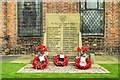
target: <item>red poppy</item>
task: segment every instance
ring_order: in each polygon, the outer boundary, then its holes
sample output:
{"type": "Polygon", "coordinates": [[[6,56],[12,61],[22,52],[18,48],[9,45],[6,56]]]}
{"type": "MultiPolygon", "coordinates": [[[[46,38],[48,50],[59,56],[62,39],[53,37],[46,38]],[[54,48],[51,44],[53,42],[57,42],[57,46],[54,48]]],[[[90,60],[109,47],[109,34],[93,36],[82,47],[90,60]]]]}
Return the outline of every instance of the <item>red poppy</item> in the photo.
{"type": "Polygon", "coordinates": [[[88,52],[89,48],[85,47],[87,48],[84,48],[84,52],[88,52]]]}
{"type": "Polygon", "coordinates": [[[83,51],[78,47],[77,50],[79,52],[83,51]]]}
{"type": "Polygon", "coordinates": [[[78,46],[77,51],[78,52],[80,52],[85,51],[83,52],[88,52],[89,48],[87,47],[81,47],[81,50],[78,46]]]}

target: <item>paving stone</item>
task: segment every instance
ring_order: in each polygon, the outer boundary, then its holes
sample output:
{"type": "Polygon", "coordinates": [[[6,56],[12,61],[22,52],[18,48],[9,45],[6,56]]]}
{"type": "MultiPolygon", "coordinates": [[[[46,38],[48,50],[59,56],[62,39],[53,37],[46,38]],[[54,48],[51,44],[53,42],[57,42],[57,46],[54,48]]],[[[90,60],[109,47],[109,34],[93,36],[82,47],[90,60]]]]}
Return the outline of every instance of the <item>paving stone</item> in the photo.
{"type": "Polygon", "coordinates": [[[110,72],[99,65],[95,64],[89,69],[85,70],[76,69],[75,66],[71,65],[60,67],[62,66],[58,66],[52,65],[46,66],[48,67],[43,70],[37,69],[39,70],[34,69],[31,64],[27,64],[27,65],[18,71],[17,73],[110,73],[110,72]]]}

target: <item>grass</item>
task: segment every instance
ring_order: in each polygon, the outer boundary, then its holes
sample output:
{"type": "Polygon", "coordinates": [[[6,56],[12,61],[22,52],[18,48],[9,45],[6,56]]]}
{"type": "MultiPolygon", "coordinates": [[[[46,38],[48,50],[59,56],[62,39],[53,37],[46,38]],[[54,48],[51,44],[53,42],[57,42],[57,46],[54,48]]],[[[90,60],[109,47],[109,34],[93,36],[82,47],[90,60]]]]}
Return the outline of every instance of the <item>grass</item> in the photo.
{"type": "Polygon", "coordinates": [[[17,63],[3,62],[2,65],[2,78],[118,78],[118,64],[100,64],[100,65],[109,71],[110,71],[110,74],[88,74],[82,73],[84,74],[78,73],[73,73],[75,74],[71,73],[51,73],[53,74],[49,73],[28,73],[30,74],[26,73],[15,73],[24,66],[27,64],[23,63],[17,63]]]}

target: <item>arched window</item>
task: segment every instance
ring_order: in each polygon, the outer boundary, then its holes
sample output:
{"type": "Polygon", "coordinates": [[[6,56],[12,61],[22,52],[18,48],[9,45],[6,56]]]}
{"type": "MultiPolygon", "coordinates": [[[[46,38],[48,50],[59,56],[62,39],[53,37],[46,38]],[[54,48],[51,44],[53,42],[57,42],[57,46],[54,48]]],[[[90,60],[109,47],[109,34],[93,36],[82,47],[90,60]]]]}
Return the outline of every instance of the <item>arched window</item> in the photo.
{"type": "Polygon", "coordinates": [[[81,29],[82,35],[94,35],[92,36],[97,35],[104,35],[104,29],[105,19],[104,21],[105,17],[104,19],[105,14],[104,16],[105,12],[105,4],[103,0],[86,0],[82,1],[80,5],[81,5],[80,11],[81,17],[81,29]]]}
{"type": "Polygon", "coordinates": [[[32,2],[28,2],[22,1],[17,3],[18,5],[18,9],[17,7],[18,13],[17,11],[18,15],[18,36],[21,37],[40,37],[42,33],[42,6],[41,2],[40,2],[36,0],[37,1],[32,2]]]}

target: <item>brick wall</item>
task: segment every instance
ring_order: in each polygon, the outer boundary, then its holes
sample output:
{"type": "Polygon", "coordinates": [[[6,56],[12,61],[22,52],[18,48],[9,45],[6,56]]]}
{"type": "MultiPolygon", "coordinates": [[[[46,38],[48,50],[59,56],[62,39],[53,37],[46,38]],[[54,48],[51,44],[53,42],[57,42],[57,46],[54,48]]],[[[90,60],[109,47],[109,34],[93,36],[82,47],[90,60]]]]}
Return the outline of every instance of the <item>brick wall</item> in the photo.
{"type": "Polygon", "coordinates": [[[119,12],[120,8],[119,7],[119,3],[117,2],[110,2],[106,3],[106,29],[105,44],[107,45],[104,45],[108,47],[108,49],[111,49],[107,52],[113,53],[114,52],[119,52],[117,51],[118,49],[119,43],[118,45],[119,39],[118,40],[119,36],[119,29],[120,25],[119,18],[119,12]]]}
{"type": "MultiPolygon", "coordinates": [[[[88,46],[92,48],[90,49],[93,50],[97,53],[100,54],[116,54],[118,53],[118,49],[119,45],[118,46],[119,39],[118,39],[120,35],[119,36],[120,30],[120,5],[119,7],[120,3],[111,2],[107,2],[106,5],[105,22],[106,22],[105,25],[106,29],[105,30],[105,36],[103,37],[98,37],[100,36],[90,38],[87,36],[83,36],[82,41],[84,46],[88,46]],[[93,44],[97,44],[97,47],[94,47],[93,44]]],[[[10,2],[8,3],[7,4],[7,13],[4,13],[5,9],[5,7],[4,5],[3,7],[1,3],[0,5],[2,8],[0,7],[0,10],[2,10],[2,14],[0,16],[2,18],[1,25],[2,25],[0,33],[0,37],[4,37],[8,35],[10,35],[8,41],[2,38],[0,38],[0,45],[1,43],[4,47],[5,49],[6,43],[11,50],[11,53],[16,53],[14,52],[21,53],[31,53],[33,48],[35,47],[42,43],[42,40],[44,39],[30,38],[21,38],[17,37],[17,32],[16,15],[16,3],[14,2],[10,2]],[[4,16],[7,16],[7,24],[5,24],[6,22],[6,18],[5,20],[4,16]],[[29,46],[32,45],[32,47],[29,46]]],[[[78,7],[79,7],[78,3],[75,2],[73,3],[62,2],[58,3],[59,2],[55,3],[45,2],[43,4],[43,34],[45,31],[45,14],[48,13],[78,13],[79,11],[78,7]]]]}
{"type": "Polygon", "coordinates": [[[2,50],[2,48],[5,48],[6,46],[5,35],[6,37],[6,23],[5,10],[6,12],[4,4],[3,5],[1,1],[0,3],[0,46],[2,47],[0,50],[2,50]]]}
{"type": "Polygon", "coordinates": [[[16,44],[16,2],[8,2],[7,5],[7,35],[9,35],[9,43],[10,47],[14,47],[16,44]]]}

